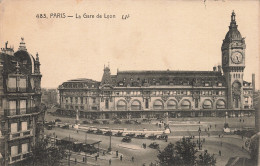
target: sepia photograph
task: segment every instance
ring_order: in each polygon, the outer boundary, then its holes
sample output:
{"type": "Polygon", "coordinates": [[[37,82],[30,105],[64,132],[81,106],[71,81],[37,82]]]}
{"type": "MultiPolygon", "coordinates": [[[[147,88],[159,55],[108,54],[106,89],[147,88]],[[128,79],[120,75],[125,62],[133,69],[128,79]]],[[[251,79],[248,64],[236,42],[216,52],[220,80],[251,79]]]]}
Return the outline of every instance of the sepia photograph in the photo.
{"type": "Polygon", "coordinates": [[[260,126],[259,98],[260,94],[260,57],[260,1],[256,0],[241,1],[233,0],[128,0],[122,1],[116,0],[0,0],[0,166],[206,166],[260,166],[259,144],[260,126]]]}

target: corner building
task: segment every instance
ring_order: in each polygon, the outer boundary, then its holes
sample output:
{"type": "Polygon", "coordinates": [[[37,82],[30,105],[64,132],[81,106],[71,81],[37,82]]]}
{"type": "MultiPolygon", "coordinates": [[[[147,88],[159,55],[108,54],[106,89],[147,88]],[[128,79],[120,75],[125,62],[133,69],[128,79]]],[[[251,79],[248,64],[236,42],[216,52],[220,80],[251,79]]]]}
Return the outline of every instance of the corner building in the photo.
{"type": "Polygon", "coordinates": [[[166,115],[177,118],[180,117],[203,117],[216,116],[220,117],[225,116],[234,117],[249,116],[254,113],[253,103],[254,79],[254,73],[252,76],[252,83],[243,80],[245,64],[245,51],[246,47],[245,40],[238,31],[234,11],[231,16],[231,20],[229,30],[226,35],[221,48],[222,52],[222,66],[213,67],[213,71],[172,71],[168,70],[164,71],[117,71],[117,75],[111,75],[109,67],[104,67],[104,72],[101,82],[95,81],[88,79],[77,79],[68,81],[59,86],[60,106],[59,113],[71,116],[75,115],[77,109],[80,113],[80,117],[91,118],[100,118],[104,119],[116,117],[121,118],[160,118],[166,115]]]}
{"type": "Polygon", "coordinates": [[[7,41],[5,47],[1,49],[0,58],[0,109],[0,116],[1,120],[0,131],[0,149],[1,165],[20,165],[20,162],[26,160],[32,151],[32,146],[43,136],[44,112],[41,106],[41,78],[39,57],[36,53],[36,59],[27,51],[25,43],[22,37],[18,51],[14,52],[13,48],[9,47],[7,41]]]}

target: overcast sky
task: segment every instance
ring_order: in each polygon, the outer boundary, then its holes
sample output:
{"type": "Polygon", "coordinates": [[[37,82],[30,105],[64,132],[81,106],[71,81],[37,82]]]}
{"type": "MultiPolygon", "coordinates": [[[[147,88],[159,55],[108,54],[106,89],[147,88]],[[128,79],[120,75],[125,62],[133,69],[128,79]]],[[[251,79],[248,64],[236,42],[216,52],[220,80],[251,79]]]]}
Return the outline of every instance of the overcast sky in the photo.
{"type": "MultiPolygon", "coordinates": [[[[110,66],[112,74],[116,74],[117,70],[204,70],[212,70],[213,66],[221,64],[221,48],[222,42],[228,30],[232,9],[236,14],[236,21],[239,29],[246,42],[246,62],[245,75],[244,79],[251,82],[251,76],[254,72],[259,80],[259,15],[259,1],[206,1],[205,5],[202,1],[109,1],[55,0],[46,1],[13,0],[11,1],[3,0],[0,4],[0,47],[4,47],[4,44],[7,40],[17,50],[21,39],[19,38],[24,37],[28,51],[35,56],[37,51],[40,57],[42,77],[42,87],[49,87],[57,88],[61,83],[70,79],[81,78],[89,78],[100,81],[102,77],[104,64],[110,62],[110,66]],[[75,19],[76,12],[79,16],[85,13],[95,16],[100,13],[104,18],[104,13],[116,15],[115,19],[96,18],[92,19],[75,19]],[[51,13],[65,13],[66,16],[70,15],[75,17],[57,18],[49,18],[51,13]],[[36,18],[36,14],[43,14],[47,14],[48,19],[43,19],[36,18]],[[122,14],[129,14],[129,18],[125,20],[121,20],[122,14]]],[[[257,81],[257,88],[259,89],[259,81],[257,81]]]]}

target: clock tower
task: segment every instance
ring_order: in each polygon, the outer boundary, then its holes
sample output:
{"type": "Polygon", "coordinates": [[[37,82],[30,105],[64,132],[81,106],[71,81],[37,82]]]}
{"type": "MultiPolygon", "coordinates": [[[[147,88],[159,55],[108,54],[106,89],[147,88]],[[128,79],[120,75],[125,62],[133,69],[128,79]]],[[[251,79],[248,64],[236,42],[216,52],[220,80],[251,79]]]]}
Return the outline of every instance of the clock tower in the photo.
{"type": "Polygon", "coordinates": [[[236,23],[235,14],[233,10],[231,17],[231,20],[229,28],[229,30],[226,35],[221,48],[222,54],[222,66],[227,85],[227,108],[230,109],[242,109],[243,107],[243,79],[245,64],[245,49],[246,47],[244,37],[243,39],[241,35],[237,28],[238,26],[236,23]]]}

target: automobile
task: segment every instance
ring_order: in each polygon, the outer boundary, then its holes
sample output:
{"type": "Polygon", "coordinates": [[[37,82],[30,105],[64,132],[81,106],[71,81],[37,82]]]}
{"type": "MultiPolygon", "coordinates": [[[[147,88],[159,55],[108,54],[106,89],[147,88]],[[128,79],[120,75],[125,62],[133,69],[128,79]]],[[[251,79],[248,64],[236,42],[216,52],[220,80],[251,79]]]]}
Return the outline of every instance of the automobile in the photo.
{"type": "Polygon", "coordinates": [[[127,142],[127,143],[131,142],[131,137],[124,137],[122,140],[122,142],[127,142]]]}
{"type": "Polygon", "coordinates": [[[46,128],[48,130],[52,130],[53,126],[51,125],[47,125],[46,128]]]}
{"type": "Polygon", "coordinates": [[[155,142],[154,142],[150,144],[149,147],[155,149],[159,149],[159,144],[158,144],[155,142]]]}
{"type": "Polygon", "coordinates": [[[94,133],[95,130],[90,128],[89,128],[87,132],[88,133],[94,133]]]}
{"type": "Polygon", "coordinates": [[[103,124],[109,124],[109,121],[105,120],[104,119],[103,124]]]}
{"type": "Polygon", "coordinates": [[[121,124],[122,123],[121,120],[117,119],[114,121],[114,124],[121,124]]]}
{"type": "Polygon", "coordinates": [[[132,124],[132,121],[131,120],[127,120],[126,119],[125,124],[132,124]]]}
{"type": "Polygon", "coordinates": [[[59,119],[55,119],[55,122],[61,122],[61,120],[59,119]]]}
{"type": "Polygon", "coordinates": [[[95,120],[91,123],[95,124],[99,124],[101,123],[97,120],[95,120]]]}
{"type": "Polygon", "coordinates": [[[101,135],[103,134],[103,131],[99,129],[96,131],[96,134],[101,135]]]}
{"type": "Polygon", "coordinates": [[[90,121],[86,120],[85,121],[84,119],[83,124],[90,124],[90,121]]]}
{"type": "Polygon", "coordinates": [[[107,131],[104,135],[108,136],[112,135],[112,132],[111,131],[107,131]]]}
{"type": "Polygon", "coordinates": [[[133,123],[139,125],[137,124],[141,124],[142,123],[136,120],[134,120],[133,123]]]}
{"type": "Polygon", "coordinates": [[[119,131],[114,135],[118,137],[119,137],[123,135],[123,132],[119,132],[119,131]]]}
{"type": "Polygon", "coordinates": [[[160,135],[157,137],[157,139],[162,140],[168,139],[168,135],[164,134],[160,135]]]}
{"type": "Polygon", "coordinates": [[[69,129],[69,125],[67,124],[63,124],[65,125],[60,128],[66,129],[69,129]]]}
{"type": "Polygon", "coordinates": [[[136,138],[140,138],[141,139],[145,138],[145,134],[140,134],[136,136],[136,138]]]}
{"type": "Polygon", "coordinates": [[[125,135],[128,137],[134,137],[135,135],[135,133],[129,133],[125,135]]]}
{"type": "Polygon", "coordinates": [[[148,138],[149,139],[155,140],[157,137],[157,135],[151,134],[153,135],[149,135],[148,138]]]}

